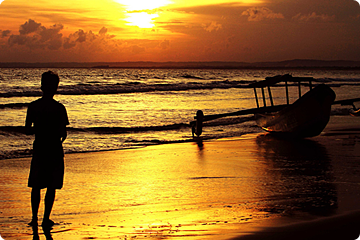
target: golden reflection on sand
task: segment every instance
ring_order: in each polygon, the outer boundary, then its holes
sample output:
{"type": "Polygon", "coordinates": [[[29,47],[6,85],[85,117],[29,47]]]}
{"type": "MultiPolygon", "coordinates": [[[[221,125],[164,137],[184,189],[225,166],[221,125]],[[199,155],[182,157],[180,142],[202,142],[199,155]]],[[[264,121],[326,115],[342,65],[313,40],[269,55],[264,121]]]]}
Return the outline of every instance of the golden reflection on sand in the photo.
{"type": "MultiPolygon", "coordinates": [[[[256,231],[258,226],[277,226],[287,216],[299,213],[317,215],[329,214],[338,207],[336,189],[332,183],[332,168],[326,150],[314,141],[291,142],[270,138],[265,135],[250,138],[222,141],[209,141],[201,143],[187,143],[152,146],[138,149],[80,154],[70,154],[66,156],[66,170],[64,188],[58,192],[53,211],[52,218],[58,223],[51,232],[55,240],[98,237],[113,238],[135,237],[138,239],[179,237],[183,239],[227,239],[232,236],[241,235],[256,231]]],[[[14,210],[12,216],[16,219],[29,215],[30,208],[14,203],[14,210]]],[[[4,190],[11,178],[6,175],[0,188],[5,198],[14,197],[4,190]]],[[[26,192],[25,199],[21,201],[29,203],[30,193],[26,192]]],[[[31,228],[19,231],[30,232],[31,228]]],[[[23,179],[28,174],[24,170],[23,179]]]]}
{"type": "MultiPolygon", "coordinates": [[[[186,236],[190,235],[202,237],[222,231],[236,228],[247,231],[255,226],[257,221],[276,218],[262,209],[267,209],[266,197],[270,194],[265,182],[272,182],[275,176],[265,173],[267,165],[257,159],[257,155],[252,151],[256,146],[256,141],[249,141],[241,147],[238,141],[220,142],[205,142],[202,146],[194,143],[163,145],[134,150],[126,150],[115,152],[82,154],[68,160],[67,164],[74,167],[68,167],[66,178],[69,181],[67,185],[66,196],[63,206],[64,215],[71,216],[71,212],[88,212],[89,217],[95,213],[103,213],[104,218],[102,222],[107,226],[116,226],[121,228],[121,232],[136,235],[160,234],[172,236],[186,236]],[[244,223],[254,223],[249,225],[244,223]]],[[[96,223],[90,218],[85,221],[90,221],[92,226],[96,223]]]]}

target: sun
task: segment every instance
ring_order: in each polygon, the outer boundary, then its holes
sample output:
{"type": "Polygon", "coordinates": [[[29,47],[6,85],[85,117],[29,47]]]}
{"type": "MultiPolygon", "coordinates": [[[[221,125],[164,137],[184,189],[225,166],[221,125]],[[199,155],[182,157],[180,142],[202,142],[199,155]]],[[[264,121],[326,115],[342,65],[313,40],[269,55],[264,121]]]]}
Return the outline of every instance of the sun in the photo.
{"type": "Polygon", "coordinates": [[[155,10],[163,7],[172,3],[172,1],[168,0],[113,0],[116,2],[124,6],[125,8],[125,13],[126,17],[124,20],[126,21],[126,25],[131,26],[136,26],[140,28],[153,28],[155,25],[155,19],[159,17],[159,11],[155,10]]]}
{"type": "Polygon", "coordinates": [[[128,16],[125,20],[127,22],[126,25],[132,26],[136,26],[140,28],[152,28],[156,25],[154,24],[155,18],[159,17],[160,16],[156,13],[154,14],[150,14],[146,12],[134,12],[132,13],[126,13],[127,17],[128,16]]]}

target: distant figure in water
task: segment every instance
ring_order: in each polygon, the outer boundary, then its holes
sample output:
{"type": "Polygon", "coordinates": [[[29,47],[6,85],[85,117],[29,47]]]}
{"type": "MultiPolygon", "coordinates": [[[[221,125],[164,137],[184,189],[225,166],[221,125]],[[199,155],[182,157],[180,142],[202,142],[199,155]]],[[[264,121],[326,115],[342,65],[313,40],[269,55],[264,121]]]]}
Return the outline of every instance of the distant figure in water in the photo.
{"type": "Polygon", "coordinates": [[[204,116],[203,112],[200,110],[198,110],[196,114],[196,120],[192,126],[192,134],[193,138],[195,133],[197,135],[197,137],[201,137],[200,136],[202,133],[203,120],[204,116]]]}
{"type": "Polygon", "coordinates": [[[43,97],[30,103],[27,112],[25,127],[26,134],[29,135],[35,134],[35,139],[33,145],[33,154],[28,182],[28,187],[32,188],[31,196],[32,216],[32,220],[29,225],[35,227],[38,225],[38,213],[41,197],[40,193],[42,188],[47,188],[45,199],[45,205],[44,216],[42,226],[46,228],[50,228],[55,224],[50,218],[50,216],[55,198],[56,189],[61,189],[63,185],[64,167],[64,154],[62,144],[65,140],[67,136],[66,127],[69,123],[66,109],[63,104],[58,102],[53,99],[59,84],[59,76],[53,72],[49,71],[42,74],[41,83],[41,89],[43,93],[43,97]]]}

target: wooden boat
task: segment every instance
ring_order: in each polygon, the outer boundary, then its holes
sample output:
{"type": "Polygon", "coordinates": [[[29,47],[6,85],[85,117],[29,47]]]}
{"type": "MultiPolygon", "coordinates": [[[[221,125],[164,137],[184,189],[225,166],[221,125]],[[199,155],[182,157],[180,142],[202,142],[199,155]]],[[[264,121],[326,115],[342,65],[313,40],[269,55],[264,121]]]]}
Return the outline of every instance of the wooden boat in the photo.
{"type": "MultiPolygon", "coordinates": [[[[333,90],[329,87],[322,84],[312,88],[312,84],[313,78],[300,78],[289,75],[280,75],[282,76],[269,77],[262,81],[251,84],[248,86],[254,89],[255,97],[257,108],[243,110],[231,113],[211,115],[203,116],[190,123],[194,132],[196,133],[196,126],[202,126],[202,122],[212,120],[223,117],[254,114],[256,122],[260,127],[266,131],[276,134],[285,136],[301,138],[315,136],[321,133],[329,121],[331,108],[336,96],[333,90]],[[274,105],[270,87],[281,82],[285,82],[286,98],[287,103],[282,105],[274,105]],[[290,105],[288,86],[288,82],[297,83],[299,87],[299,99],[290,105]],[[310,87],[310,91],[301,96],[301,86],[305,82],[309,82],[306,84],[310,87]],[[263,106],[260,106],[257,91],[258,87],[261,89],[263,100],[263,106]],[[267,106],[267,102],[264,88],[268,88],[268,96],[271,106],[267,106]]],[[[200,136],[201,133],[196,136],[200,136]]]]}
{"type": "Polygon", "coordinates": [[[257,125],[270,133],[287,137],[298,138],[303,138],[316,136],[320,134],[326,126],[330,119],[331,107],[333,104],[352,105],[355,109],[349,113],[355,116],[360,115],[360,110],[355,108],[354,102],[360,101],[360,98],[335,101],[336,95],[334,91],[328,86],[321,84],[314,87],[312,83],[315,79],[311,77],[295,77],[288,74],[272,77],[267,77],[265,80],[251,84],[247,87],[254,89],[254,92],[257,108],[247,109],[235,112],[222,114],[208,115],[199,117],[195,117],[196,121],[191,122],[193,137],[194,133],[199,137],[202,131],[203,122],[212,120],[224,117],[254,114],[257,125]],[[286,104],[279,105],[275,105],[272,96],[271,87],[279,83],[283,83],[286,91],[286,104]],[[290,104],[289,95],[289,84],[298,86],[299,97],[294,103],[290,104]],[[260,106],[257,89],[261,89],[263,106],[260,106]],[[309,87],[309,91],[302,96],[301,90],[304,85],[309,87]],[[266,87],[268,91],[268,97],[266,97],[265,91],[266,87]],[[270,106],[266,105],[270,100],[270,106]]]}

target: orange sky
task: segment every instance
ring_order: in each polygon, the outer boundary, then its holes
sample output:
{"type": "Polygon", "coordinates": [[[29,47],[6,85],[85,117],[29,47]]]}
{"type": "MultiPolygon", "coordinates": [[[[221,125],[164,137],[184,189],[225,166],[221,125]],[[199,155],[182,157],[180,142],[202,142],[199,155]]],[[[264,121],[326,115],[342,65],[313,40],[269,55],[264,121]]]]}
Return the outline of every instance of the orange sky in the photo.
{"type": "Polygon", "coordinates": [[[276,61],[300,58],[330,60],[360,60],[360,5],[353,0],[245,0],[241,1],[211,0],[87,0],[64,0],[60,1],[40,0],[3,0],[0,6],[0,62],[21,62],[124,61],[276,61]]]}

